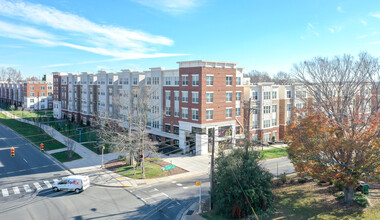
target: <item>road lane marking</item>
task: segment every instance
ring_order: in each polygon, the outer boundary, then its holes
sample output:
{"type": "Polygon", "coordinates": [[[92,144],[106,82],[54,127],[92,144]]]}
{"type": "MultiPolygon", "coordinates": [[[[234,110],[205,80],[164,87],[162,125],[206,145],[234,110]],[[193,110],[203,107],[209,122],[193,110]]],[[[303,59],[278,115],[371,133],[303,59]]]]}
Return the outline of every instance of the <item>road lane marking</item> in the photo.
{"type": "Polygon", "coordinates": [[[38,182],[34,182],[36,183],[33,183],[35,187],[36,187],[38,191],[43,189],[38,182]]]}
{"type": "Polygon", "coordinates": [[[176,183],[176,181],[172,181],[172,183],[176,183]]]}
{"type": "Polygon", "coordinates": [[[167,194],[162,192],[162,194],[169,198],[170,198],[167,194]]]}
{"type": "Polygon", "coordinates": [[[30,185],[25,185],[23,186],[26,192],[31,192],[31,190],[29,186],[30,185]]]}
{"type": "Polygon", "coordinates": [[[188,187],[183,187],[183,189],[188,189],[188,187]]]}
{"type": "Polygon", "coordinates": [[[52,186],[49,181],[44,181],[45,185],[49,188],[53,187],[52,186]]]}
{"type": "Polygon", "coordinates": [[[20,191],[18,187],[12,187],[14,194],[20,194],[20,191]]]}
{"type": "Polygon", "coordinates": [[[6,189],[2,189],[3,198],[4,197],[10,196],[9,195],[8,190],[6,189]]]}
{"type": "Polygon", "coordinates": [[[28,163],[26,159],[24,157],[23,160],[27,163],[28,163]]]}
{"type": "Polygon", "coordinates": [[[161,192],[162,193],[155,194],[150,197],[144,199],[147,199],[145,200],[151,199],[162,196],[164,196],[168,197],[166,194],[161,192]]]}
{"type": "Polygon", "coordinates": [[[55,183],[60,181],[57,179],[53,179],[54,184],[55,183]]]}
{"type": "Polygon", "coordinates": [[[156,188],[153,189],[148,192],[151,192],[160,191],[156,188]]]}
{"type": "Polygon", "coordinates": [[[178,186],[182,186],[182,184],[180,183],[175,184],[178,186]]]}

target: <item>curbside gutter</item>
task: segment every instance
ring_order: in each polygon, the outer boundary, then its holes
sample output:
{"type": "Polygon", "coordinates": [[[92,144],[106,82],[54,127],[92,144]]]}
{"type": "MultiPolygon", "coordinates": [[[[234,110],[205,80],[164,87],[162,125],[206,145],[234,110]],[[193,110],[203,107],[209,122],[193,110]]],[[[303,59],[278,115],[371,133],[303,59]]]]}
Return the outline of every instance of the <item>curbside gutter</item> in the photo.
{"type": "MultiPolygon", "coordinates": [[[[45,152],[40,152],[46,157],[52,161],[57,165],[63,169],[65,171],[69,172],[70,174],[74,174],[74,172],[73,172],[69,169],[62,163],[52,156],[44,151],[45,152]]],[[[13,132],[20,138],[31,144],[33,146],[38,150],[39,150],[39,147],[35,144],[24,137],[17,132],[5,125],[1,123],[0,124],[1,124],[7,129],[13,132]]]]}

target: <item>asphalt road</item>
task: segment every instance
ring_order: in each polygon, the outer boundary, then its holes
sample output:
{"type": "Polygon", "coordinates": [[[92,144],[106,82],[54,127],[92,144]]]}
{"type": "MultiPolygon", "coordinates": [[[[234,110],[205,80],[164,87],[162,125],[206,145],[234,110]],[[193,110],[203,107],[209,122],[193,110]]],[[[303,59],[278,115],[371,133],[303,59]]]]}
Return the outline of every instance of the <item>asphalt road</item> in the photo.
{"type": "Polygon", "coordinates": [[[209,187],[207,175],[196,179],[191,179],[154,185],[146,187],[131,190],[126,188],[116,188],[92,186],[79,194],[71,192],[55,192],[51,189],[44,189],[34,193],[30,198],[7,202],[6,206],[1,205],[0,212],[0,219],[37,219],[41,220],[48,219],[134,219],[177,219],[181,216],[177,215],[182,212],[191,204],[199,199],[199,187],[195,186],[195,180],[203,180],[202,189],[203,196],[207,196],[209,187]]]}
{"type": "Polygon", "coordinates": [[[45,184],[45,181],[52,183],[54,179],[58,179],[69,174],[62,167],[51,160],[48,157],[27,141],[19,136],[11,130],[0,124],[0,201],[0,211],[5,203],[9,201],[12,194],[21,199],[29,194],[24,195],[21,193],[27,191],[31,192],[41,186],[45,184]],[[15,147],[15,157],[10,157],[10,151],[11,147],[15,147]]]}
{"type": "MultiPolygon", "coordinates": [[[[208,197],[209,183],[209,176],[205,175],[197,178],[190,178],[177,181],[138,188],[119,188],[92,186],[80,194],[68,192],[54,192],[51,188],[52,183],[69,174],[33,146],[27,141],[21,138],[10,130],[1,125],[0,127],[0,219],[37,219],[41,220],[48,219],[165,219],[179,219],[181,213],[194,202],[199,201],[199,186],[195,186],[196,181],[202,181],[202,197],[208,197]],[[16,147],[16,157],[10,157],[10,146],[16,147]]],[[[295,170],[286,157],[265,161],[262,165],[276,176],[278,164],[279,174],[283,172],[291,173],[295,170]]]]}
{"type": "Polygon", "coordinates": [[[282,158],[270,159],[263,162],[262,161],[262,166],[265,168],[276,177],[277,176],[283,173],[289,174],[294,173],[295,173],[295,170],[293,165],[287,157],[280,157],[282,158]]]}
{"type": "Polygon", "coordinates": [[[54,192],[51,188],[51,184],[70,174],[54,162],[27,141],[0,124],[0,219],[126,219],[177,219],[179,213],[184,210],[191,204],[199,199],[199,187],[195,187],[195,181],[202,180],[203,196],[208,196],[209,180],[207,175],[180,181],[154,185],[136,189],[104,187],[93,186],[79,194],[68,192],[54,192]],[[10,157],[10,150],[11,146],[15,147],[15,157],[10,157]]]}

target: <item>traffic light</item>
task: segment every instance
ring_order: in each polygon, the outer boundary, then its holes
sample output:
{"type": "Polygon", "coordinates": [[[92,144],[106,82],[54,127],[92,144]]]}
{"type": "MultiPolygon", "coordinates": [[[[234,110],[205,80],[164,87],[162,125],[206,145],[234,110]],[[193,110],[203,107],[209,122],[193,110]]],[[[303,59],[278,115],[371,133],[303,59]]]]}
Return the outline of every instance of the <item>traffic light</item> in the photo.
{"type": "Polygon", "coordinates": [[[142,157],[143,159],[143,155],[139,155],[140,160],[142,157]]]}
{"type": "Polygon", "coordinates": [[[13,146],[11,149],[11,157],[14,157],[15,155],[15,150],[13,146]]]}
{"type": "Polygon", "coordinates": [[[42,142],[40,145],[40,151],[44,151],[44,144],[42,142]]]}

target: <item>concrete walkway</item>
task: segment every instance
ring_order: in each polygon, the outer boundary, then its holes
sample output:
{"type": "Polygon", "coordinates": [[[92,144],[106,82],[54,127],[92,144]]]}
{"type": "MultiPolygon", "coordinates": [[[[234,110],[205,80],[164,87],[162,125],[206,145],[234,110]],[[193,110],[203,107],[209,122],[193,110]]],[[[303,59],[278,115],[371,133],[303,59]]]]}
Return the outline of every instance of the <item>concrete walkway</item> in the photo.
{"type": "MultiPolygon", "coordinates": [[[[188,172],[161,178],[149,179],[134,179],[125,177],[115,173],[106,169],[102,169],[101,166],[102,156],[97,154],[83,146],[83,145],[74,141],[74,151],[82,157],[81,159],[63,163],[63,164],[71,173],[86,175],[90,176],[91,183],[95,185],[115,187],[137,187],[151,184],[164,183],[191,177],[195,177],[203,175],[208,175],[210,172],[210,167],[211,155],[190,156],[178,155],[173,155],[167,156],[163,154],[157,155],[165,161],[188,171],[188,172]]],[[[66,145],[68,138],[50,126],[33,122],[25,119],[20,118],[0,108],[0,112],[16,120],[33,125],[41,127],[44,131],[62,144],[66,145]]],[[[118,154],[114,153],[104,154],[104,163],[105,163],[118,158],[118,154]]],[[[48,151],[45,153],[50,154],[66,150],[66,148],[48,151]]],[[[274,147],[268,146],[263,149],[273,149],[274,147]]],[[[276,148],[284,146],[282,145],[277,145],[276,148]]]]}

